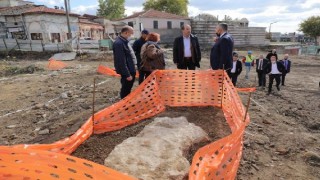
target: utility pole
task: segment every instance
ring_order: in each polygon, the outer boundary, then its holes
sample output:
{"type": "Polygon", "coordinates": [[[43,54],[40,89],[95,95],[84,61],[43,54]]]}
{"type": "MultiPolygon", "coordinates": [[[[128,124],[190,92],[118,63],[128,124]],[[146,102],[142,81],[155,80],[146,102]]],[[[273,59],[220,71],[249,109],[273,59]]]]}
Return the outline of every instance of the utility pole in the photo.
{"type": "Polygon", "coordinates": [[[279,21],[275,21],[275,22],[270,23],[269,28],[269,35],[270,41],[272,39],[271,32],[271,25],[278,22],[279,21]]]}
{"type": "Polygon", "coordinates": [[[66,13],[67,21],[68,31],[67,38],[70,39],[72,38],[71,30],[69,17],[70,5],[70,0],[64,0],[66,13]]]}

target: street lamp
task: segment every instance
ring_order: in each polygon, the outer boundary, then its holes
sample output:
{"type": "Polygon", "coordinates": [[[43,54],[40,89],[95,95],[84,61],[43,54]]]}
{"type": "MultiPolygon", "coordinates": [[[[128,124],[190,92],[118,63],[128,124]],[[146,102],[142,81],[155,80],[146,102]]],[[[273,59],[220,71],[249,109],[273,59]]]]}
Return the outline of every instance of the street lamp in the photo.
{"type": "Polygon", "coordinates": [[[269,35],[271,41],[271,25],[278,22],[279,21],[275,21],[275,22],[270,23],[269,28],[269,35]]]}

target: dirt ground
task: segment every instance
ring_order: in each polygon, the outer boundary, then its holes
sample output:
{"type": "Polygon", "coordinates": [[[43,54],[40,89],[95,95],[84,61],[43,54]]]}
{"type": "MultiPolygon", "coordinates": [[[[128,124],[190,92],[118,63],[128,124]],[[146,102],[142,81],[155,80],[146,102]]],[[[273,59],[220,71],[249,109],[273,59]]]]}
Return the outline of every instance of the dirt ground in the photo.
{"type": "MultiPolygon", "coordinates": [[[[11,145],[25,143],[51,143],[71,135],[92,115],[92,101],[93,79],[96,78],[97,86],[95,109],[99,110],[111,105],[119,100],[118,95],[120,87],[119,78],[96,74],[96,70],[99,64],[113,66],[112,57],[108,56],[101,61],[102,55],[96,54],[79,57],[75,60],[66,62],[70,67],[61,71],[50,71],[46,69],[48,55],[29,56],[21,55],[0,60],[0,145],[11,145]]],[[[244,145],[244,153],[238,173],[237,179],[320,179],[320,120],[319,116],[320,108],[320,91],[319,87],[320,75],[320,58],[309,56],[292,56],[292,72],[287,75],[286,86],[282,86],[279,92],[274,88],[272,95],[266,96],[266,89],[259,89],[252,95],[249,113],[252,121],[246,130],[244,145]]],[[[146,124],[150,123],[151,119],[147,119],[137,124],[115,132],[92,136],[73,153],[74,156],[88,159],[101,164],[114,147],[125,139],[139,133],[146,124]]],[[[196,107],[190,108],[180,107],[182,108],[168,108],[167,111],[158,115],[171,117],[186,116],[189,121],[203,128],[210,135],[212,142],[229,134],[230,130],[226,123],[220,110],[210,107],[200,108],[196,107]]],[[[250,71],[250,80],[244,80],[245,69],[240,76],[238,82],[238,87],[246,87],[255,86],[255,70],[250,71]]],[[[199,144],[191,148],[186,154],[190,161],[195,151],[205,144],[199,144]]],[[[205,70],[209,68],[208,54],[204,53],[201,70],[205,70]]],[[[175,69],[171,59],[171,51],[167,53],[168,69],[175,69]]],[[[245,105],[249,95],[245,93],[239,93],[245,105]]],[[[252,51],[255,56],[265,52],[252,51]]],[[[239,53],[245,55],[245,50],[239,53]]],[[[278,57],[284,57],[280,53],[278,57]]]]}

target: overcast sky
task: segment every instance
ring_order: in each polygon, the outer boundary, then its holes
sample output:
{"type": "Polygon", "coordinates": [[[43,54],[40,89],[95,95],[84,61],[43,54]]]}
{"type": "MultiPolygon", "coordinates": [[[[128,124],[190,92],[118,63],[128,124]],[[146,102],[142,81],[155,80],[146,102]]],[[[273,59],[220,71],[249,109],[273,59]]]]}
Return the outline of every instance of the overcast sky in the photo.
{"type": "MultiPolygon", "coordinates": [[[[320,16],[320,0],[270,0],[266,1],[258,0],[222,0],[218,1],[210,0],[189,0],[188,12],[190,16],[195,16],[201,13],[208,13],[219,17],[220,21],[226,14],[234,18],[247,18],[249,21],[249,26],[254,27],[266,27],[268,32],[270,23],[277,22],[271,25],[271,32],[282,32],[282,33],[298,31],[298,26],[301,21],[313,15],[320,16]]],[[[98,0],[70,0],[71,12],[82,14],[86,13],[95,15],[98,4],[98,0]]],[[[144,0],[126,0],[125,6],[127,15],[131,15],[134,12],[141,11],[144,0]]],[[[39,5],[42,4],[49,7],[58,6],[64,6],[64,0],[30,0],[39,5]]]]}

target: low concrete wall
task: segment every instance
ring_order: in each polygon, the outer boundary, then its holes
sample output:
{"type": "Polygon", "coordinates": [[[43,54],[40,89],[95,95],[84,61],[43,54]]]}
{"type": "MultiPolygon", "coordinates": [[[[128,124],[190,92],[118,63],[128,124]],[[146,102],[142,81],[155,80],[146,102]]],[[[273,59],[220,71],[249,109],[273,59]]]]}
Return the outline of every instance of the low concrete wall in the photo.
{"type": "Polygon", "coordinates": [[[158,29],[153,31],[160,34],[161,43],[160,41],[161,44],[166,44],[170,46],[173,46],[174,40],[177,37],[182,35],[180,29],[158,29]]]}
{"type": "MultiPolygon", "coordinates": [[[[228,26],[229,32],[232,36],[234,39],[234,43],[235,47],[256,46],[262,46],[267,45],[265,39],[265,28],[263,27],[239,27],[232,24],[231,24],[229,25],[228,26]]],[[[213,45],[213,39],[216,35],[215,34],[215,29],[217,25],[222,22],[216,21],[196,21],[192,20],[191,23],[192,29],[192,33],[196,34],[199,40],[200,45],[204,47],[213,45]]]]}
{"type": "MultiPolygon", "coordinates": [[[[28,51],[42,52],[43,51],[58,51],[56,52],[63,51],[70,51],[71,49],[70,45],[67,43],[44,43],[43,41],[39,40],[31,40],[33,41],[27,40],[4,39],[0,39],[0,51],[6,51],[6,52],[15,50],[28,51]]],[[[73,40],[72,43],[72,47],[75,51],[78,47],[78,44],[79,44],[79,48],[83,50],[92,49],[99,49],[99,41],[97,40],[80,40],[79,43],[77,41],[78,40],[73,40]]]]}

